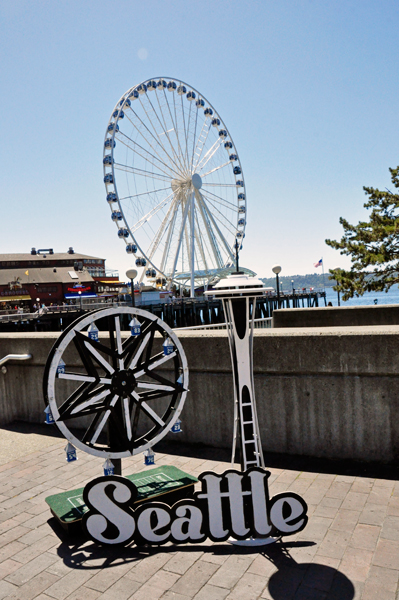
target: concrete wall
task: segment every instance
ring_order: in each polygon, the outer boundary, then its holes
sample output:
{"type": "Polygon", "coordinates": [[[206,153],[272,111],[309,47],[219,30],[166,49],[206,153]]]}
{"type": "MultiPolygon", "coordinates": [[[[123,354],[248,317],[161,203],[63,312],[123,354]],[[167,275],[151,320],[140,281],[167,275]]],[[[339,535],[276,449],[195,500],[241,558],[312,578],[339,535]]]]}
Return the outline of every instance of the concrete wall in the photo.
{"type": "Polygon", "coordinates": [[[281,309],[273,311],[273,327],[277,328],[288,327],[321,327],[354,326],[389,325],[394,325],[399,324],[399,305],[372,305],[374,306],[332,307],[281,309]]]}
{"type": "MultiPolygon", "coordinates": [[[[254,342],[254,365],[256,394],[262,441],[265,451],[316,456],[392,462],[399,459],[399,326],[257,330],[254,342]]],[[[221,331],[202,333],[192,332],[179,335],[186,352],[190,371],[190,390],[182,416],[183,433],[178,435],[169,434],[170,439],[209,444],[221,447],[231,447],[233,422],[233,396],[230,358],[226,333],[221,331]]],[[[5,424],[16,419],[34,422],[43,422],[42,374],[47,355],[58,334],[0,334],[0,358],[9,353],[32,353],[33,359],[25,363],[7,363],[8,372],[4,375],[0,372],[0,423],[5,424]]]]}

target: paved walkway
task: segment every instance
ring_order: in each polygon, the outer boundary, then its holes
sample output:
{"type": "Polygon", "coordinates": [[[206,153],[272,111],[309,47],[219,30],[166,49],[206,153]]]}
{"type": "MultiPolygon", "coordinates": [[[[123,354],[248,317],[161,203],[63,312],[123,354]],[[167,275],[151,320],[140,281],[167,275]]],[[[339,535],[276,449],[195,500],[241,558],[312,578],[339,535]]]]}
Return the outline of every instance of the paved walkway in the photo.
{"type": "MultiPolygon", "coordinates": [[[[339,475],[271,467],[271,494],[291,490],[303,495],[309,506],[310,521],[303,531],[276,544],[255,550],[208,542],[195,546],[165,546],[161,548],[103,548],[83,539],[68,539],[52,518],[44,499],[49,495],[82,486],[91,479],[102,474],[101,460],[80,452],[78,462],[67,464],[65,460],[65,440],[41,434],[37,425],[33,434],[26,427],[6,430],[7,444],[12,436],[16,448],[25,447],[25,454],[0,466],[0,598],[76,600],[190,600],[295,600],[394,600],[398,599],[399,555],[399,481],[355,475],[339,475]]],[[[197,451],[196,455],[183,449],[181,455],[157,452],[157,465],[172,464],[194,475],[209,469],[222,472],[229,466],[227,462],[218,462],[219,451],[197,451]]],[[[142,456],[123,461],[124,474],[143,470],[142,456]]]]}

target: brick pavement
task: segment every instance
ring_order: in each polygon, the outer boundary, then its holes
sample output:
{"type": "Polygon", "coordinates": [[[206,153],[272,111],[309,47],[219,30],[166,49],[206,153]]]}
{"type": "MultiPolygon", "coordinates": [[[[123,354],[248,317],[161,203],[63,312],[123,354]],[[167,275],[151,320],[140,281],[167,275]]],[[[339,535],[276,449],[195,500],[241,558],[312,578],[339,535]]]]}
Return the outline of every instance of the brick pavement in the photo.
{"type": "MultiPolygon", "coordinates": [[[[0,466],[0,599],[41,600],[256,600],[399,600],[399,480],[306,471],[297,468],[271,467],[270,488],[272,495],[289,489],[303,495],[309,506],[309,523],[304,530],[275,544],[258,549],[237,547],[224,543],[215,544],[209,541],[198,545],[151,547],[103,548],[81,538],[68,539],[52,517],[44,499],[50,494],[82,486],[89,480],[102,474],[101,459],[80,453],[78,462],[66,464],[64,451],[65,440],[43,436],[43,447],[0,466]]],[[[218,450],[190,452],[183,448],[180,455],[157,452],[157,465],[172,464],[196,475],[206,468],[222,473],[230,464],[210,459],[224,454],[218,450]]],[[[144,470],[141,455],[123,462],[124,474],[144,470]]],[[[19,437],[27,434],[15,432],[15,444],[19,437]]]]}

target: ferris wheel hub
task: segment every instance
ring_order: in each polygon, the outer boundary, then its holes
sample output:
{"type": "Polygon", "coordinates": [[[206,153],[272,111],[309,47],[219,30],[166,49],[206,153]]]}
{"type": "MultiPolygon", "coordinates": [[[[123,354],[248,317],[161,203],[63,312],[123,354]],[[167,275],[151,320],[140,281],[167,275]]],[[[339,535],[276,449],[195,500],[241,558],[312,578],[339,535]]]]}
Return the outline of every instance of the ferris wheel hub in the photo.
{"type": "Polygon", "coordinates": [[[202,180],[201,176],[197,173],[194,173],[191,179],[193,187],[198,190],[201,189],[202,185],[202,180]]]}
{"type": "Polygon", "coordinates": [[[137,384],[136,379],[134,375],[131,371],[127,370],[119,370],[121,371],[116,371],[112,377],[112,381],[111,388],[112,392],[121,396],[128,396],[136,388],[137,384]]]}

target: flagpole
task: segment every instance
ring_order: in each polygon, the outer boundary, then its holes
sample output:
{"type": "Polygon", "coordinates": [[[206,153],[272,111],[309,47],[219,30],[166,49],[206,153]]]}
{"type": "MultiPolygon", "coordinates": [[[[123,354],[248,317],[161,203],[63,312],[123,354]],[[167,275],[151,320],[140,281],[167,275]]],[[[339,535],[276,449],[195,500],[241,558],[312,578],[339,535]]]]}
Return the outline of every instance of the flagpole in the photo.
{"type": "Polygon", "coordinates": [[[324,260],[322,256],[322,267],[323,281],[324,293],[325,291],[325,284],[324,269],[324,260]]]}

